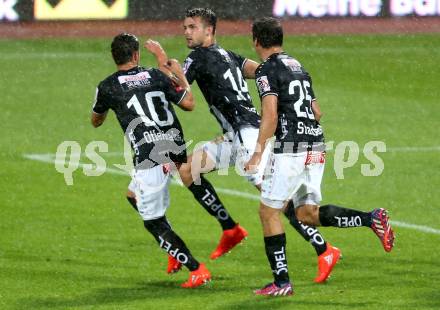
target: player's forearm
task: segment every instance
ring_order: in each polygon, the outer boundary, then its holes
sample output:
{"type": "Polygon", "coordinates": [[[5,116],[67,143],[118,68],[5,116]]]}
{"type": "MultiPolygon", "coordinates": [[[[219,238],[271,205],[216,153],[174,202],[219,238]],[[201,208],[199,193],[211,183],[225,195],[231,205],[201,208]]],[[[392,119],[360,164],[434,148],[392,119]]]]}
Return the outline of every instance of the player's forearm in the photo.
{"type": "Polygon", "coordinates": [[[316,120],[319,122],[322,116],[322,113],[317,101],[318,100],[313,100],[311,104],[312,110],[316,120]]]}
{"type": "Polygon", "coordinates": [[[258,139],[257,140],[257,144],[256,148],[254,152],[257,153],[263,153],[264,150],[269,139],[272,138],[276,130],[277,124],[277,115],[272,113],[267,113],[265,114],[270,114],[265,117],[263,115],[260,126],[258,139]]]}
{"type": "Polygon", "coordinates": [[[174,75],[173,79],[180,87],[185,88],[185,89],[190,88],[188,81],[186,78],[185,74],[182,72],[173,72],[172,70],[172,74],[174,75]]]}
{"type": "Polygon", "coordinates": [[[248,59],[247,59],[244,66],[244,74],[245,78],[251,79],[255,79],[255,72],[257,68],[259,65],[258,63],[252,60],[248,59]]]}
{"type": "Polygon", "coordinates": [[[185,111],[191,111],[194,109],[195,105],[193,94],[189,91],[189,92],[187,91],[184,98],[180,104],[179,105],[180,108],[185,111]]]}
{"type": "Polygon", "coordinates": [[[176,82],[177,84],[178,85],[189,92],[191,91],[190,85],[186,78],[185,74],[181,73],[178,73],[172,72],[173,76],[172,75],[172,80],[176,82]]]}
{"type": "Polygon", "coordinates": [[[157,64],[158,69],[168,76],[172,76],[172,72],[171,71],[166,65],[168,61],[168,58],[165,53],[165,56],[161,56],[157,57],[155,54],[156,58],[157,64]]]}
{"type": "Polygon", "coordinates": [[[268,139],[270,139],[275,133],[278,121],[278,116],[277,107],[278,97],[274,95],[268,95],[262,98],[262,113],[260,126],[255,153],[262,153],[264,150],[268,139]]]}
{"type": "Polygon", "coordinates": [[[168,57],[166,53],[163,50],[163,53],[154,54],[154,55],[156,59],[158,68],[160,69],[164,69],[167,67],[165,66],[168,61],[168,57]]]}
{"type": "Polygon", "coordinates": [[[177,60],[173,59],[170,59],[166,64],[166,68],[168,69],[171,74],[170,73],[170,78],[179,86],[186,90],[187,92],[191,92],[191,90],[190,85],[182,68],[177,60]]]}
{"type": "Polygon", "coordinates": [[[92,111],[91,118],[91,122],[93,126],[94,127],[96,128],[102,125],[106,118],[107,114],[107,112],[103,113],[104,114],[100,114],[93,112],[92,111]]]}

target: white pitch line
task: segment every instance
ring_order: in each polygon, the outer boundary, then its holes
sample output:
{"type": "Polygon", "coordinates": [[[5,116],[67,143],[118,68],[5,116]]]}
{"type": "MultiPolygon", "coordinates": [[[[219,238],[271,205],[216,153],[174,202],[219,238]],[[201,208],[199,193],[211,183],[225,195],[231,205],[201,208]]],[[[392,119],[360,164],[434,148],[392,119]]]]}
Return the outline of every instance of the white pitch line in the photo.
{"type": "Polygon", "coordinates": [[[6,52],[0,56],[0,60],[28,59],[55,59],[53,60],[62,59],[85,59],[94,58],[98,59],[103,57],[103,53],[101,52],[60,52],[30,52],[26,53],[6,52]]]}
{"type": "MultiPolygon", "coordinates": [[[[414,224],[398,221],[390,221],[394,226],[401,227],[419,231],[421,232],[433,234],[440,235],[440,229],[436,229],[428,226],[414,224]]],[[[232,196],[240,197],[248,199],[253,200],[259,201],[261,196],[253,194],[234,190],[225,188],[216,188],[217,192],[232,196]]],[[[56,162],[54,154],[23,154],[23,157],[27,159],[53,164],[56,162]]],[[[127,173],[119,169],[110,168],[106,167],[106,172],[113,174],[120,175],[129,176],[127,173]]],[[[173,179],[171,184],[176,185],[183,187],[182,181],[173,179]]],[[[85,163],[79,163],[79,167],[83,167],[85,163]]],[[[60,163],[64,165],[64,162],[60,163]]]]}
{"type": "Polygon", "coordinates": [[[391,220],[390,223],[396,226],[401,227],[412,229],[420,231],[427,233],[430,233],[440,235],[440,230],[426,226],[413,224],[404,222],[391,220]]]}
{"type": "MultiPolygon", "coordinates": [[[[48,153],[44,154],[23,154],[23,158],[24,157],[28,159],[42,162],[47,163],[54,164],[58,163],[61,164],[65,164],[65,161],[59,161],[55,160],[55,155],[53,154],[48,153]]],[[[122,170],[108,167],[106,167],[105,172],[108,172],[112,174],[128,176],[130,175],[128,174],[122,170]]],[[[80,162],[77,166],[82,168],[85,164],[80,162]]]]}
{"type": "Polygon", "coordinates": [[[216,188],[215,190],[220,193],[222,193],[233,196],[245,198],[258,201],[260,200],[260,196],[258,195],[253,194],[244,192],[242,192],[230,189],[222,188],[216,188]]]}

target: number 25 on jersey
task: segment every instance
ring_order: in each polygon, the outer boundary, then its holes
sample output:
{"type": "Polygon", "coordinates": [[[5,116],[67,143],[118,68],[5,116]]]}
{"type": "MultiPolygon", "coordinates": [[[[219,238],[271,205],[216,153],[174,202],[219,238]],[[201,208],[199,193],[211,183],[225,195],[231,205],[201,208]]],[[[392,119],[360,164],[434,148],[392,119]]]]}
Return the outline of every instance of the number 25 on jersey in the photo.
{"type": "Polygon", "coordinates": [[[304,81],[296,80],[292,80],[289,85],[289,95],[293,95],[298,98],[294,104],[294,108],[298,118],[308,118],[314,120],[315,118],[314,114],[311,108],[312,99],[307,90],[311,87],[309,81],[303,80],[304,81]],[[304,108],[304,110],[301,109],[304,108]]]}

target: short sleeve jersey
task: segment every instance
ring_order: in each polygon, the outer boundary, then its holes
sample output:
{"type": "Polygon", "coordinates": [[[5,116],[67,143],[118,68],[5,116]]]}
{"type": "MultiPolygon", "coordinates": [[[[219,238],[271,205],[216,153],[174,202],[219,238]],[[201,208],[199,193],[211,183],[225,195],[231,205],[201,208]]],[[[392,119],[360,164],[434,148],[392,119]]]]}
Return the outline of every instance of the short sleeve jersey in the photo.
{"type": "Polygon", "coordinates": [[[194,49],[184,61],[183,68],[189,83],[196,81],[206,100],[210,108],[210,112],[214,115],[224,132],[229,131],[236,131],[243,126],[249,126],[258,127],[261,119],[253,105],[248,89],[248,85],[243,77],[243,68],[247,60],[241,56],[226,50],[215,44],[208,47],[199,47],[194,49]]]}
{"type": "Polygon", "coordinates": [[[275,136],[276,136],[274,153],[295,153],[310,150],[322,150],[324,145],[324,137],[322,127],[316,119],[312,110],[312,101],[316,99],[312,86],[312,81],[310,76],[297,60],[284,53],[274,53],[256,69],[256,83],[259,93],[261,99],[268,95],[273,95],[277,96],[278,121],[275,136]]]}
{"type": "Polygon", "coordinates": [[[169,78],[159,70],[140,67],[135,67],[127,71],[117,71],[98,84],[95,101],[92,112],[100,114],[107,112],[109,109],[113,110],[121,127],[130,143],[134,153],[133,163],[137,169],[148,169],[163,163],[176,162],[186,162],[186,154],[184,137],[180,123],[170,102],[179,104],[185,95],[185,91],[176,89],[169,78]]]}

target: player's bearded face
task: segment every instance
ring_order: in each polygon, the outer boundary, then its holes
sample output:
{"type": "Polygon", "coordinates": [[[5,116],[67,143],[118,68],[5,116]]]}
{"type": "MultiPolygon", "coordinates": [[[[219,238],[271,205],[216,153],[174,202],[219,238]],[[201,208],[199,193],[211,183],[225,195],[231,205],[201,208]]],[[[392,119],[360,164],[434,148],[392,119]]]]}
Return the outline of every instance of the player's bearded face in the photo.
{"type": "Polygon", "coordinates": [[[198,47],[204,45],[204,43],[208,41],[210,35],[208,27],[205,26],[200,17],[186,17],[183,24],[185,40],[186,38],[187,47],[192,48],[198,47]]]}

